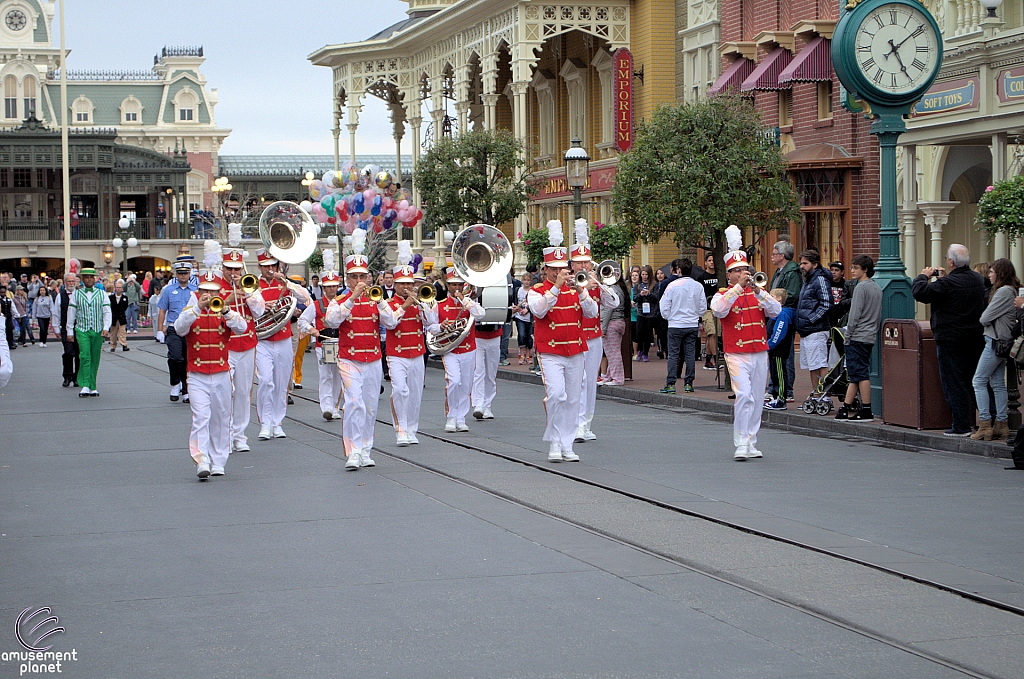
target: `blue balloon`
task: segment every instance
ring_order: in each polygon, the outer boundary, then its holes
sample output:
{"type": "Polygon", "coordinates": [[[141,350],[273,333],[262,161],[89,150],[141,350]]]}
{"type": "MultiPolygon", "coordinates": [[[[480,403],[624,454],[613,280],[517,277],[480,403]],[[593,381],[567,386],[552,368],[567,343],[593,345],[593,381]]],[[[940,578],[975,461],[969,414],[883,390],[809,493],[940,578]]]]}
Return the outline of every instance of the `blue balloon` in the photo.
{"type": "Polygon", "coordinates": [[[371,222],[370,220],[362,220],[359,224],[359,228],[363,229],[364,231],[369,229],[371,222]]]}
{"type": "Polygon", "coordinates": [[[380,208],[382,204],[382,196],[378,195],[376,195],[373,200],[372,205],[372,206],[376,208],[380,208]]]}
{"type": "Polygon", "coordinates": [[[371,208],[370,212],[372,216],[379,216],[381,212],[381,207],[378,205],[376,205],[371,208]]]}

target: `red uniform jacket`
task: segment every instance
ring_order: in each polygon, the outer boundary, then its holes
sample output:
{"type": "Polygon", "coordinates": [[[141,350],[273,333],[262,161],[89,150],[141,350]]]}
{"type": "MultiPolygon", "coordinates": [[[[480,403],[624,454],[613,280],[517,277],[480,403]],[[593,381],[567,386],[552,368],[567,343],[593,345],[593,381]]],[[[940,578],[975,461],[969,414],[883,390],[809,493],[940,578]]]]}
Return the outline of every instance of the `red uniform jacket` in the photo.
{"type": "Polygon", "coordinates": [[[438,304],[438,310],[439,322],[443,324],[447,321],[453,321],[459,319],[467,319],[471,324],[471,329],[465,340],[450,353],[459,354],[476,350],[476,334],[475,323],[469,312],[463,307],[461,302],[453,297],[450,296],[438,304]]]}
{"type": "Polygon", "coordinates": [[[758,299],[754,293],[747,290],[735,300],[727,317],[721,319],[723,345],[725,353],[756,353],[768,350],[766,330],[765,312],[760,308],[758,299]]]}
{"type": "MultiPolygon", "coordinates": [[[[260,278],[259,283],[262,290],[262,295],[267,304],[268,308],[274,303],[283,295],[287,293],[287,288],[284,288],[276,283],[272,284],[268,284],[265,279],[260,278]]],[[[269,338],[265,341],[277,341],[292,338],[291,322],[285,324],[283,328],[269,338]]]]}
{"type": "Polygon", "coordinates": [[[188,349],[188,371],[209,374],[229,371],[230,367],[228,361],[229,342],[233,334],[227,326],[223,314],[207,310],[201,312],[191,326],[186,338],[186,345],[188,349]]]}
{"type": "MultiPolygon", "coordinates": [[[[576,355],[587,350],[588,346],[582,330],[583,314],[577,288],[571,285],[564,285],[555,304],[543,318],[535,318],[535,347],[538,352],[568,356],[576,355]]],[[[533,290],[543,295],[554,286],[550,281],[544,281],[533,286],[533,290]]]]}
{"type": "MultiPolygon", "coordinates": [[[[376,304],[365,297],[354,301],[354,305],[348,317],[338,328],[338,357],[357,362],[368,363],[382,359],[379,334],[380,326],[380,316],[376,304]]],[[[338,303],[346,303],[352,296],[350,291],[338,303]]]]}
{"type": "MultiPolygon", "coordinates": [[[[405,311],[396,328],[388,331],[386,341],[386,354],[389,356],[405,358],[414,358],[423,355],[426,351],[424,343],[424,329],[415,305],[405,311]]],[[[396,296],[387,301],[396,315],[404,302],[404,300],[396,296]]]]}

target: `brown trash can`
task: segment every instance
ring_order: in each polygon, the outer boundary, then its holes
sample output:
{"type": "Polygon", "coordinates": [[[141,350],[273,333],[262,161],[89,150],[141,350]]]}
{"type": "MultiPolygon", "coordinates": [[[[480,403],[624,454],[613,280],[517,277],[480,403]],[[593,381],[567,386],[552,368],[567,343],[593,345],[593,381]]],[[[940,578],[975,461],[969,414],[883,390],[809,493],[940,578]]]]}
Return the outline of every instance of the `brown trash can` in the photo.
{"type": "Polygon", "coordinates": [[[948,429],[951,425],[951,415],[940,381],[936,346],[929,323],[906,319],[888,319],[883,322],[881,363],[883,394],[883,409],[882,418],[885,423],[922,429],[948,429]]]}

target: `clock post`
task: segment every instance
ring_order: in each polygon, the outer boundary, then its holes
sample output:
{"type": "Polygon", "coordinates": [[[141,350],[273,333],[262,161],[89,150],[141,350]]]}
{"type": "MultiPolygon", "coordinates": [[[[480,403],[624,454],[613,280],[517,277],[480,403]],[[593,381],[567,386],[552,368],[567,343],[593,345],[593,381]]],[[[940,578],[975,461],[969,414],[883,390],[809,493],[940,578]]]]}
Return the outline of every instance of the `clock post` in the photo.
{"type": "MultiPolygon", "coordinates": [[[[880,192],[881,214],[879,233],[879,256],[873,280],[882,288],[882,319],[912,319],[915,311],[910,282],[899,249],[899,227],[897,217],[897,194],[896,149],[899,136],[906,131],[905,119],[912,107],[931,86],[941,68],[943,40],[937,24],[924,5],[916,0],[848,0],[833,36],[832,55],[835,72],[853,100],[861,102],[871,120],[870,133],[878,137],[880,149],[880,192]]],[[[870,376],[873,407],[880,410],[882,403],[881,338],[879,334],[872,353],[870,376]]]]}

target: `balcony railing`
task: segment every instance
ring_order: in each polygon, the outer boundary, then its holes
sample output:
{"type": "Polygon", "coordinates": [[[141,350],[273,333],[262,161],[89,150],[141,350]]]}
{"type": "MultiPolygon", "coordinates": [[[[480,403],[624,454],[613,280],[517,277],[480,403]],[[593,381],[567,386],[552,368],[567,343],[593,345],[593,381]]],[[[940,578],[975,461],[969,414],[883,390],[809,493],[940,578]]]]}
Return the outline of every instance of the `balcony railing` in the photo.
{"type": "MultiPolygon", "coordinates": [[[[42,220],[5,219],[0,221],[0,241],[26,241],[30,242],[59,241],[64,239],[63,220],[58,219],[42,220]]],[[[198,233],[191,223],[180,223],[168,224],[165,218],[143,218],[134,220],[129,234],[141,240],[180,239],[200,238],[208,235],[200,229],[198,233]]],[[[105,220],[82,218],[71,225],[71,240],[110,240],[120,233],[115,220],[105,220]]]]}

